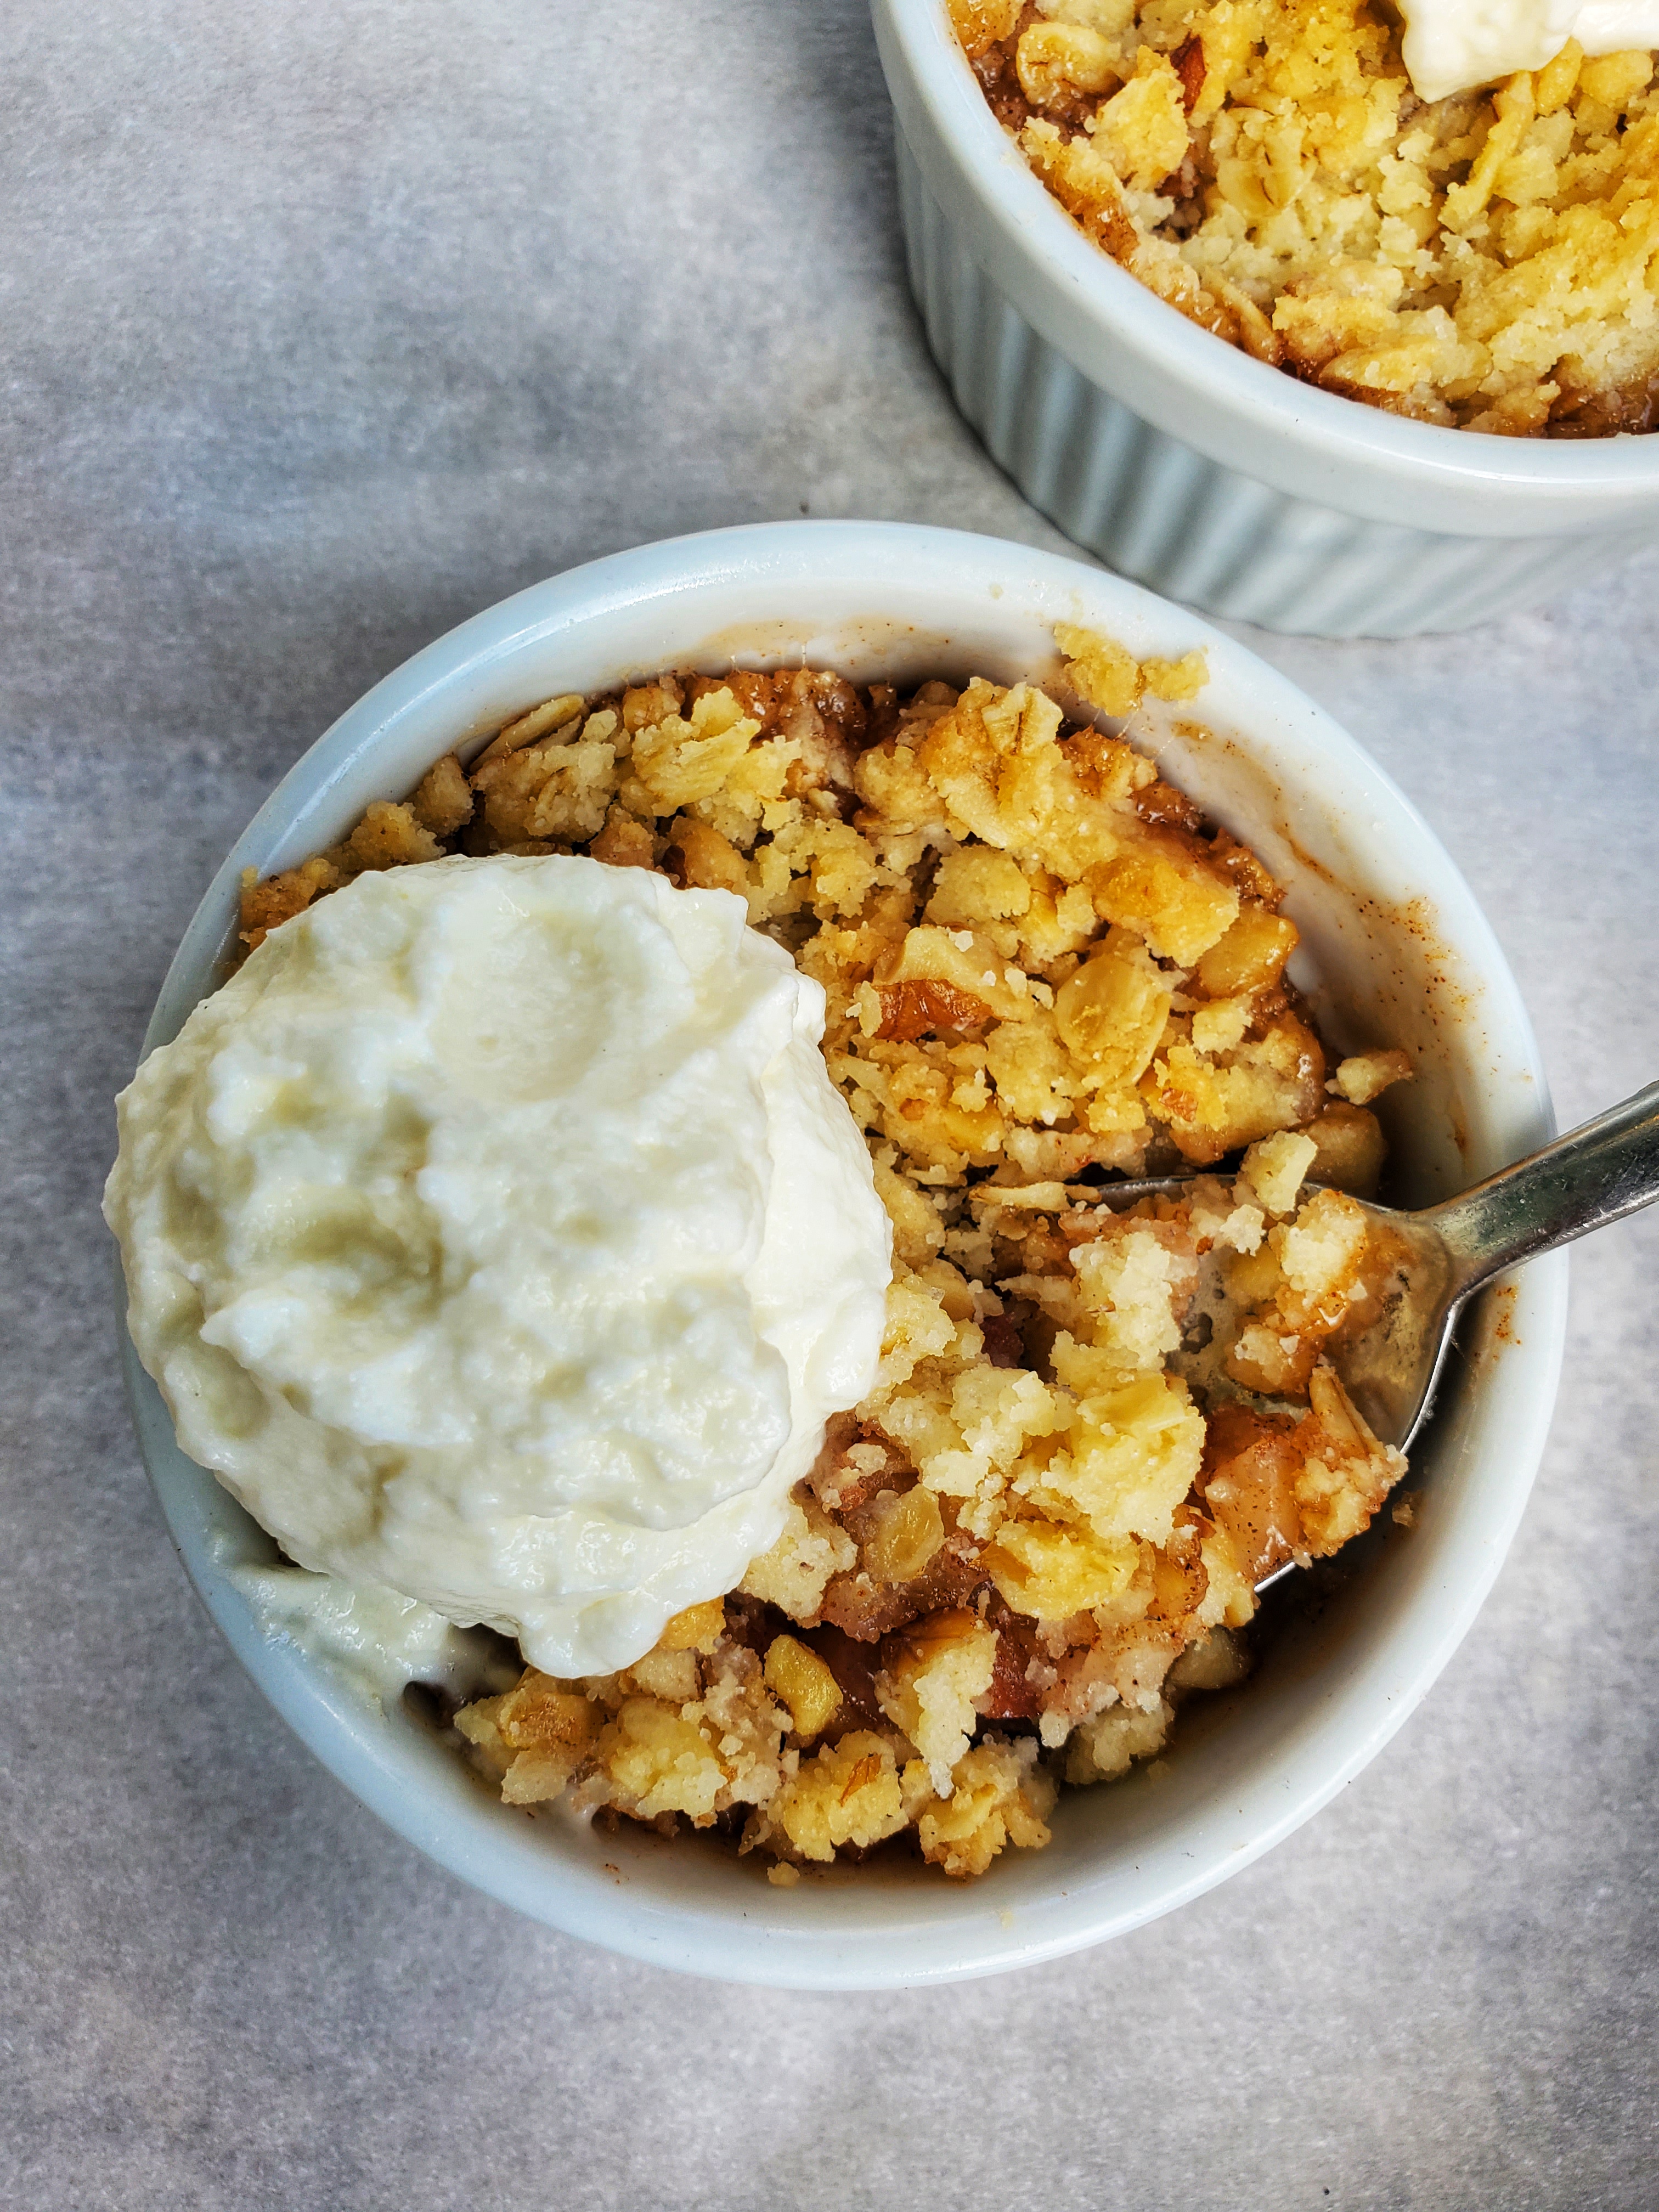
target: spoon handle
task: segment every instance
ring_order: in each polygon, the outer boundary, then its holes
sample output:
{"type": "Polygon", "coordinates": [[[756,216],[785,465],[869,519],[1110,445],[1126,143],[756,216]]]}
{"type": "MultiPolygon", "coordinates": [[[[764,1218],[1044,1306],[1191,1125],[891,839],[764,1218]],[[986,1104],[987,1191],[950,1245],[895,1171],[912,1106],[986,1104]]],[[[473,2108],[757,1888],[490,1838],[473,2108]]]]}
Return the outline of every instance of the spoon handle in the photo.
{"type": "Polygon", "coordinates": [[[1459,1300],[1490,1277],[1541,1252],[1554,1249],[1659,1200],[1659,1083],[1654,1083],[1607,1112],[1420,1218],[1440,1231],[1457,1265],[1456,1294],[1459,1300]]]}

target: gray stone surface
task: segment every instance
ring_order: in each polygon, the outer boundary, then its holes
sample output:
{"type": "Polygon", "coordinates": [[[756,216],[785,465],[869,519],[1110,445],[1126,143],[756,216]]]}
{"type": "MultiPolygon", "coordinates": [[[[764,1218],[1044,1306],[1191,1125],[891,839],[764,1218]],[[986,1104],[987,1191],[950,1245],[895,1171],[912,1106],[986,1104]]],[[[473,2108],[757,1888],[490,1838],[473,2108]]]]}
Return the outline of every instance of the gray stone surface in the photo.
{"type": "MultiPolygon", "coordinates": [[[[920,1996],[801,1998],[684,1982],[558,1939],[468,1893],[378,1826],[296,1746],[222,1650],[179,1573],[142,1477],[118,1391],[98,1190],[148,1005],[210,869],[279,771],[369,683],[452,622],[547,572],[663,533],[798,513],[908,516],[1056,544],[950,410],[904,293],[881,80],[859,0],[340,1],[326,9],[15,1],[0,15],[0,125],[9,192],[0,291],[0,726],[4,732],[4,1500],[0,2201],[26,2207],[1622,2207],[1655,2201],[1655,1219],[1625,1224],[1581,1251],[1562,1406],[1532,1510],[1493,1600],[1426,1706],[1340,1801],[1267,1859],[1179,1915],[1100,1951],[1021,1976],[920,1996]]],[[[1436,824],[1483,898],[1534,1011],[1564,1120],[1582,1116],[1657,1072],[1655,562],[1588,594],[1463,638],[1378,647],[1252,639],[1370,744],[1436,824]]]]}

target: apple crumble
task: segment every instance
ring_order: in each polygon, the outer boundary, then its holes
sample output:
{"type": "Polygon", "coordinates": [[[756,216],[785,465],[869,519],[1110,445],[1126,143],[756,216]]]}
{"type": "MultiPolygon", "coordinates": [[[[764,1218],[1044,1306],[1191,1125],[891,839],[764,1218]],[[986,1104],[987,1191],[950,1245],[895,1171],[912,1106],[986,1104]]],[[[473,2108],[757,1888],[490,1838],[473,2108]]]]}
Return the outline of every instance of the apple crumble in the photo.
{"type": "Polygon", "coordinates": [[[900,1837],[950,1876],[977,1875],[1006,1845],[1042,1845],[1058,1786],[1108,1780],[1159,1751],[1182,1697],[1241,1680],[1258,1584],[1281,1565],[1331,1553],[1368,1523],[1405,1464],[1365,1428],[1330,1355],[1375,1316],[1385,1267],[1353,1197],[1375,1188],[1384,1145],[1370,1100],[1411,1070],[1404,1054],[1379,1048],[1332,1065],[1285,968],[1298,937],[1268,872],[1117,732],[1144,695],[1191,700],[1207,681],[1204,656],[1140,663],[1109,639],[1061,626],[1062,684],[927,682],[907,696],[819,671],[656,678],[607,697],[556,696],[507,725],[470,765],[441,760],[406,803],[377,802],[339,847],[242,894],[246,945],[358,872],[460,854],[575,852],[734,894],[827,993],[826,1063],[867,1140],[896,1243],[881,1371],[867,1399],[833,1423],[781,1536],[732,1591],[676,1615],[655,1649],[619,1674],[562,1681],[528,1668],[514,1688],[454,1713],[476,1765],[514,1805],[553,1801],[661,1826],[716,1827],[769,1859],[774,1879],[900,1837]],[[1184,1188],[1115,1209],[1111,1179],[1181,1172],[1184,1188]]]}
{"type": "Polygon", "coordinates": [[[1406,71],[1398,19],[1370,0],[948,0],[958,35],[990,105],[1036,175],[1086,234],[1172,307],[1259,359],[1333,392],[1430,422],[1510,434],[1589,435],[1652,429],[1659,417],[1659,96],[1651,52],[1585,58],[1575,40],[1543,69],[1429,103],[1417,98],[1406,71]]]}

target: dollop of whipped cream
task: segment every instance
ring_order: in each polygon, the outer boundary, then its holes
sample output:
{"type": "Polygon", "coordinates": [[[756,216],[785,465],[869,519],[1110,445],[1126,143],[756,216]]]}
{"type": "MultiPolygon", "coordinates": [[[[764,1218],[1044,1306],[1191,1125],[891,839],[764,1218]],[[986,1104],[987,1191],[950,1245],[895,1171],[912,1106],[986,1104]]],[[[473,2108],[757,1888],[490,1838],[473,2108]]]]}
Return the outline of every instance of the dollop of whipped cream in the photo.
{"type": "Polygon", "coordinates": [[[1403,58],[1414,88],[1424,100],[1435,100],[1520,71],[1540,70],[1559,54],[1570,38],[1577,38],[1587,55],[1659,47],[1659,0],[1398,0],[1406,27],[1402,45],[1403,58]]]}
{"type": "Polygon", "coordinates": [[[118,1103],[121,1144],[104,1203],[125,1255],[131,1335],[191,1457],[212,1470],[301,1566],[398,1590],[459,1625],[483,1624],[516,1639],[534,1664],[562,1677],[614,1670],[649,1650],[672,1613],[730,1589],[782,1528],[790,1487],[812,1463],[829,1413],[854,1405],[874,1381],[890,1273],[890,1233],[862,1139],[819,1052],[825,999],[778,946],[748,927],[742,901],[580,857],[447,859],[362,877],[276,929],[145,1063],[118,1103]]]}

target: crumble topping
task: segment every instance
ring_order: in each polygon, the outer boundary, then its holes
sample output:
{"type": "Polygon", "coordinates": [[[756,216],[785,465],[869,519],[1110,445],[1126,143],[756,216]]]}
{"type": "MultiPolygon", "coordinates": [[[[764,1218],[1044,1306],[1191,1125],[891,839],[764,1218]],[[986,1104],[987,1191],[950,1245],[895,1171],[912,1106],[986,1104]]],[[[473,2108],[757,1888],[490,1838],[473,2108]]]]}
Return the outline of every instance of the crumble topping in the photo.
{"type": "Polygon", "coordinates": [[[1406,70],[1398,19],[1366,0],[949,0],[957,33],[991,106],[1042,183],[1091,239],[1178,311],[1261,360],[1343,395],[1427,422],[1510,434],[1587,435],[1651,429],[1658,418],[1659,100],[1651,52],[1586,57],[1575,40],[1544,68],[1429,103],[1417,98],[1406,70]]]}
{"type": "MultiPolygon", "coordinates": [[[[1285,966],[1298,939],[1275,881],[1115,731],[1076,718],[1036,685],[927,682],[908,696],[804,670],[655,678],[602,699],[562,695],[512,721],[470,767],[441,761],[407,802],[378,802],[338,847],[243,894],[246,944],[360,872],[462,853],[571,851],[732,893],[827,992],[826,1063],[866,1139],[896,1240],[882,1364],[874,1390],[830,1428],[780,1539],[728,1595],[676,1615],[655,1650],[618,1674],[562,1682],[538,1673],[453,1716],[475,1763],[512,1804],[553,1800],[659,1826],[716,1827],[782,1869],[866,1853],[898,1835],[953,1878],[980,1875],[1002,1849],[1043,1844],[1058,1787],[1110,1780],[1163,1747],[1181,1699],[1242,1679],[1257,1583],[1279,1566],[1331,1553],[1368,1523],[1406,1463],[1370,1433],[1344,1392],[1330,1353],[1374,1316],[1388,1268],[1353,1196],[1374,1190],[1384,1151],[1370,1100],[1410,1062],[1385,1048],[1329,1063],[1285,966]],[[1109,1177],[1188,1172],[1183,1188],[1114,1210],[1109,1177]]],[[[1189,700],[1207,681],[1203,657],[1140,665],[1112,641],[1062,627],[1066,691],[1101,714],[1125,715],[1145,693],[1189,700]]]]}

